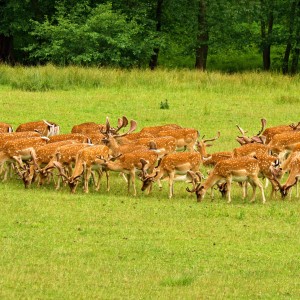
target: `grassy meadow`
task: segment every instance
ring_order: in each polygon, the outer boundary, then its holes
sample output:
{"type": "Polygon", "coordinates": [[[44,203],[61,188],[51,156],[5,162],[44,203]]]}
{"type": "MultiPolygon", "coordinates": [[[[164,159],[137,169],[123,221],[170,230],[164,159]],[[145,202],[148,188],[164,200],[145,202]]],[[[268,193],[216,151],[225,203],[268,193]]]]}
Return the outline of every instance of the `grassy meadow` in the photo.
{"type": "MultiPolygon", "coordinates": [[[[74,196],[70,194],[67,187],[55,192],[53,185],[39,187],[33,186],[25,190],[21,181],[15,178],[0,183],[0,299],[300,299],[300,238],[299,200],[293,194],[290,200],[269,199],[270,188],[266,189],[267,203],[263,205],[258,191],[254,205],[241,198],[241,189],[234,187],[230,206],[218,193],[212,203],[208,194],[202,203],[197,203],[194,195],[189,195],[185,190],[187,184],[175,182],[175,197],[169,201],[166,181],[161,192],[155,185],[151,194],[147,196],[140,191],[140,183],[137,179],[138,196],[127,195],[126,183],[116,174],[111,174],[111,191],[106,193],[104,180],[99,192],[91,190],[87,195],[79,188],[74,196]]],[[[113,126],[122,114],[138,122],[138,130],[145,126],[173,123],[198,129],[201,136],[214,137],[219,130],[222,135],[208,151],[228,151],[239,145],[234,139],[238,134],[236,123],[248,131],[249,135],[258,133],[260,126],[260,118],[265,117],[269,126],[300,121],[300,77],[287,77],[273,73],[244,73],[238,74],[204,73],[188,70],[158,70],[154,72],[142,70],[88,69],[75,67],[59,68],[52,66],[31,68],[0,66],[0,121],[10,123],[15,128],[21,123],[44,119],[60,124],[62,133],[68,133],[74,124],[90,121],[103,123],[108,115],[113,126]],[[169,109],[160,109],[160,104],[168,99],[169,109]]]]}

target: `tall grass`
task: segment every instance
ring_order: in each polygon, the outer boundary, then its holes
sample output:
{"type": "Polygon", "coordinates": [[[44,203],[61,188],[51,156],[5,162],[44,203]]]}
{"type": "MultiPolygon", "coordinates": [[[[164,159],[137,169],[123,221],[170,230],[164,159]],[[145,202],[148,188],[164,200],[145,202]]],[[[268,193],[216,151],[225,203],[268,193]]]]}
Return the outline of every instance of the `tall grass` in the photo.
{"type": "MultiPolygon", "coordinates": [[[[201,205],[185,191],[186,183],[175,183],[175,197],[171,200],[167,199],[167,182],[161,192],[156,185],[149,196],[140,191],[141,183],[137,181],[138,196],[127,196],[126,185],[119,176],[111,173],[111,190],[108,194],[102,185],[99,192],[92,191],[85,195],[80,188],[74,196],[70,194],[67,187],[55,192],[53,185],[25,190],[20,180],[14,179],[0,183],[0,299],[225,299],[299,299],[300,242],[299,237],[299,202],[294,193],[290,200],[268,199],[266,205],[262,205],[260,194],[254,204],[241,200],[241,189],[234,187],[232,193],[233,201],[229,206],[218,194],[212,203],[207,195],[201,205]]],[[[238,145],[235,139],[238,133],[236,123],[254,135],[260,128],[260,117],[266,117],[269,126],[299,121],[299,77],[284,77],[275,73],[248,73],[228,75],[214,72],[208,73],[185,70],[158,70],[154,72],[140,70],[90,69],[73,67],[61,68],[50,66],[31,68],[11,67],[0,65],[0,121],[11,123],[15,128],[21,123],[34,120],[49,119],[60,124],[63,132],[69,132],[74,124],[88,121],[103,122],[108,115],[113,125],[121,115],[137,120],[139,129],[154,124],[174,123],[199,129],[202,136],[214,137],[219,129],[222,135],[208,151],[231,150],[238,145]],[[167,99],[170,109],[161,109],[159,105],[167,99]]]]}

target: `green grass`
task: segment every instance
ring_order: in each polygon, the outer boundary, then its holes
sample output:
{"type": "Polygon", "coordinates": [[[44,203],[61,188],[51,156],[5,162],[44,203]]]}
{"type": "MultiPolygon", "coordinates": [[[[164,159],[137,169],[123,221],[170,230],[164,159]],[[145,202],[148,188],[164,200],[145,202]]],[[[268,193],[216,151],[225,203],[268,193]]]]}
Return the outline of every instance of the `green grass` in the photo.
{"type": "MultiPolygon", "coordinates": [[[[0,185],[0,299],[258,299],[299,299],[300,239],[299,200],[293,197],[284,201],[267,199],[267,203],[263,206],[258,192],[254,205],[241,199],[241,190],[234,186],[232,204],[228,205],[218,194],[212,203],[208,194],[202,203],[196,203],[196,199],[185,191],[186,184],[175,183],[175,197],[169,201],[166,182],[161,193],[155,185],[151,195],[145,195],[140,190],[141,183],[137,181],[138,197],[127,196],[125,184],[117,174],[111,174],[112,187],[109,193],[105,192],[104,181],[99,192],[92,191],[87,196],[79,188],[75,195],[71,195],[66,187],[56,192],[52,185],[25,190],[20,180],[12,179],[0,185]]],[[[230,75],[180,70],[176,71],[159,70],[155,72],[134,70],[128,71],[72,68],[57,69],[52,66],[40,68],[12,68],[0,66],[2,77],[0,88],[1,121],[11,123],[15,129],[22,122],[45,119],[59,123],[64,133],[69,132],[74,124],[89,121],[104,122],[107,115],[114,124],[121,115],[137,120],[139,129],[154,124],[174,123],[199,129],[202,135],[213,137],[219,129],[222,135],[209,151],[231,150],[238,145],[234,138],[239,134],[235,127],[237,123],[251,134],[260,131],[260,117],[266,117],[269,126],[299,121],[299,77],[286,77],[276,74],[253,73],[230,75]],[[48,73],[48,80],[54,82],[75,76],[77,80],[70,81],[62,87],[55,83],[53,88],[34,92],[29,88],[17,87],[14,82],[23,81],[30,87],[33,81],[27,77],[26,72],[48,73]],[[160,109],[160,103],[168,99],[169,109],[160,109]]]]}

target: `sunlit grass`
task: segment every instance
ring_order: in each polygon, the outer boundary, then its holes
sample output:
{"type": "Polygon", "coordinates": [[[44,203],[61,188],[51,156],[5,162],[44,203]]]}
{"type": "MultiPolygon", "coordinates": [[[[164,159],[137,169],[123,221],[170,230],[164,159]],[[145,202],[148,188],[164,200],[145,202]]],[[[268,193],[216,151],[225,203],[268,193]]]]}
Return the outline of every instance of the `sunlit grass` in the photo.
{"type": "MultiPolygon", "coordinates": [[[[1,208],[0,229],[0,299],[245,299],[300,299],[299,282],[299,200],[293,196],[291,200],[269,199],[269,187],[266,191],[267,203],[263,206],[259,192],[253,205],[241,198],[241,191],[236,185],[232,192],[233,202],[229,205],[218,194],[212,203],[208,194],[202,203],[196,203],[195,197],[186,192],[184,183],[175,183],[175,197],[169,201],[166,181],[161,192],[155,185],[150,195],[143,194],[140,189],[141,185],[137,180],[138,197],[128,196],[126,185],[117,174],[111,174],[112,187],[109,193],[105,192],[104,181],[99,192],[92,191],[87,195],[79,188],[75,195],[71,195],[67,187],[55,192],[53,185],[25,190],[20,180],[12,179],[0,185],[0,204],[1,208]]],[[[122,114],[137,121],[139,128],[156,124],[175,123],[200,130],[201,136],[214,137],[219,129],[222,135],[208,151],[230,150],[238,146],[235,138],[238,134],[236,123],[248,131],[250,136],[260,130],[260,117],[266,117],[269,126],[299,121],[300,109],[297,100],[299,96],[299,77],[285,77],[278,74],[260,73],[248,73],[227,75],[219,73],[206,73],[184,70],[158,70],[154,72],[139,70],[89,69],[75,67],[61,68],[50,66],[31,68],[0,66],[0,121],[11,123],[15,129],[21,123],[35,120],[48,119],[60,124],[63,133],[70,132],[73,125],[88,121],[103,123],[108,115],[113,125],[122,114]],[[160,109],[160,103],[168,99],[169,109],[160,109]]]]}

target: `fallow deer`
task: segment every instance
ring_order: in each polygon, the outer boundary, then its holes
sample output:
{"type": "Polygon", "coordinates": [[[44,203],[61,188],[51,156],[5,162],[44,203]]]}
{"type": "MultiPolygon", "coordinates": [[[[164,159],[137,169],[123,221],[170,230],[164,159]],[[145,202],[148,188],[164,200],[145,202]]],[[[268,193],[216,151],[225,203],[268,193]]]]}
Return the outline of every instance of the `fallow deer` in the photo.
{"type": "MultiPolygon", "coordinates": [[[[82,175],[84,178],[84,192],[88,193],[89,190],[88,185],[89,180],[92,174],[92,170],[98,171],[99,176],[98,183],[94,185],[96,186],[96,190],[98,190],[100,186],[100,182],[102,174],[102,167],[99,163],[99,157],[103,158],[104,160],[108,160],[110,150],[107,146],[103,145],[96,145],[98,146],[93,146],[85,148],[79,151],[76,157],[75,166],[72,175],[69,177],[65,175],[62,169],[60,164],[56,163],[57,166],[59,167],[60,173],[67,181],[72,193],[75,193],[77,186],[79,182],[79,179],[82,175]]],[[[109,173],[105,169],[107,180],[107,192],[110,188],[109,183],[109,173]]]]}
{"type": "MultiPolygon", "coordinates": [[[[86,147],[92,147],[91,144],[85,143],[80,143],[76,144],[73,144],[61,146],[57,148],[54,156],[53,157],[45,167],[39,170],[40,178],[39,184],[40,182],[41,186],[49,176],[52,176],[52,172],[54,168],[60,170],[64,169],[64,174],[68,175],[66,176],[71,176],[72,170],[72,168],[75,163],[78,152],[86,147]]],[[[56,185],[56,189],[60,189],[60,177],[59,177],[56,185]]]]}
{"type": "MultiPolygon", "coordinates": [[[[300,155],[296,155],[290,163],[289,168],[290,168],[290,172],[288,177],[285,183],[282,185],[278,179],[277,180],[276,174],[273,169],[273,171],[274,177],[273,178],[277,183],[281,193],[283,199],[284,198],[288,195],[288,194],[290,190],[293,186],[297,184],[297,183],[300,178],[300,155]]],[[[297,197],[299,196],[297,190],[297,197]]]]}
{"type": "Polygon", "coordinates": [[[166,124],[164,125],[160,125],[156,126],[146,127],[142,128],[140,132],[143,133],[149,133],[153,135],[154,136],[156,136],[159,132],[167,130],[171,130],[182,129],[182,127],[176,124],[166,124]]]}
{"type": "Polygon", "coordinates": [[[36,131],[40,133],[42,136],[46,136],[48,137],[56,135],[58,135],[60,131],[60,126],[55,123],[44,120],[42,121],[30,122],[21,124],[17,127],[16,132],[32,131],[36,131]]]}
{"type": "Polygon", "coordinates": [[[0,122],[0,133],[9,133],[13,132],[13,129],[11,125],[6,123],[0,122]]]}
{"type": "Polygon", "coordinates": [[[73,133],[69,134],[62,134],[49,137],[49,143],[52,143],[65,140],[76,140],[77,142],[84,143],[91,143],[91,141],[89,137],[85,135],[81,134],[73,133]]]}
{"type": "MultiPolygon", "coordinates": [[[[155,166],[158,159],[158,154],[153,151],[150,150],[146,151],[138,151],[131,153],[126,153],[122,155],[114,161],[104,161],[103,165],[109,170],[117,172],[121,172],[127,174],[128,180],[128,195],[130,192],[130,185],[134,186],[133,187],[133,195],[136,196],[135,173],[139,170],[143,171],[145,174],[148,170],[151,174],[155,166]]],[[[102,159],[104,158],[99,158],[102,159]]]]}
{"type": "Polygon", "coordinates": [[[197,142],[197,149],[200,154],[201,154],[203,161],[203,165],[206,167],[212,167],[216,165],[219,161],[227,159],[232,157],[234,153],[227,151],[219,152],[208,154],[206,148],[211,146],[213,145],[206,142],[212,142],[216,140],[220,137],[220,132],[218,132],[216,137],[209,139],[204,139],[203,135],[202,139],[197,142]]]}
{"type": "Polygon", "coordinates": [[[169,198],[172,198],[174,194],[174,181],[187,181],[187,175],[186,177],[188,171],[199,172],[200,166],[202,163],[202,158],[200,153],[196,152],[179,152],[175,153],[171,153],[164,156],[157,167],[155,169],[152,174],[147,174],[143,173],[142,179],[143,183],[142,190],[143,191],[151,186],[152,182],[158,182],[161,189],[160,180],[165,177],[169,179],[169,198]]]}
{"type": "Polygon", "coordinates": [[[257,159],[250,157],[242,157],[238,158],[232,158],[218,162],[207,178],[204,183],[199,183],[192,191],[187,187],[187,191],[196,193],[197,199],[198,202],[202,200],[205,195],[207,190],[212,187],[216,184],[220,182],[227,182],[227,193],[228,203],[232,202],[231,201],[231,185],[232,181],[242,182],[247,181],[252,185],[253,189],[253,194],[250,201],[253,202],[255,199],[256,189],[257,185],[261,191],[262,197],[262,202],[265,203],[266,201],[264,193],[263,187],[258,177],[260,170],[259,164],[257,159]]]}
{"type": "Polygon", "coordinates": [[[300,130],[300,122],[297,123],[299,124],[281,125],[273,127],[267,128],[263,131],[262,135],[265,136],[266,140],[266,145],[267,143],[268,145],[275,135],[287,132],[291,132],[295,131],[300,130]]]}
{"type": "MultiPolygon", "coordinates": [[[[23,181],[25,185],[25,186],[29,186],[35,178],[35,175],[39,174],[40,176],[39,178],[41,182],[41,178],[44,173],[41,172],[42,167],[46,166],[51,160],[55,155],[56,150],[60,147],[65,145],[76,144],[77,142],[73,140],[65,140],[67,141],[62,141],[54,143],[47,144],[36,148],[35,150],[36,158],[35,165],[32,165],[25,169],[21,171],[23,181]]],[[[45,173],[46,174],[51,174],[53,177],[52,173],[45,173]]],[[[40,181],[39,184],[41,184],[40,181]]]]}
{"type": "Polygon", "coordinates": [[[177,129],[161,131],[156,135],[159,137],[166,136],[170,136],[175,138],[176,140],[176,144],[177,150],[180,150],[195,151],[196,143],[197,145],[197,140],[199,136],[199,132],[195,129],[189,128],[185,128],[181,129],[177,129]]]}
{"type": "Polygon", "coordinates": [[[282,160],[284,160],[289,153],[300,143],[300,131],[298,131],[292,130],[294,131],[290,131],[279,134],[276,134],[272,139],[268,145],[269,149],[273,152],[272,153],[278,154],[278,157],[282,160]]]}

